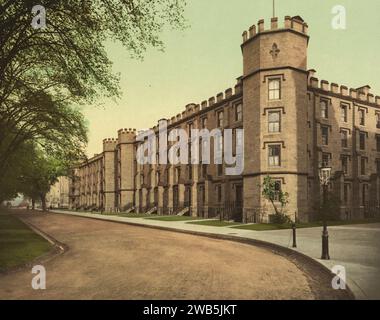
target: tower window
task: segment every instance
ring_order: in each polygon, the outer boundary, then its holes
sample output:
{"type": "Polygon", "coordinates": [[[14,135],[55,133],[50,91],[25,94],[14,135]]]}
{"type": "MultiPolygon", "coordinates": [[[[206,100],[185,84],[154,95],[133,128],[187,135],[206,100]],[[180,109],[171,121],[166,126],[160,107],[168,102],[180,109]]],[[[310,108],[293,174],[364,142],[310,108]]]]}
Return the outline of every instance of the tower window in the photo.
{"type": "Polygon", "coordinates": [[[361,175],[366,175],[366,158],[362,157],[361,158],[361,170],[360,168],[361,175]]]}
{"type": "Polygon", "coordinates": [[[348,157],[346,156],[342,156],[341,160],[342,162],[342,171],[345,173],[343,174],[348,174],[348,157]]]}
{"type": "Polygon", "coordinates": [[[380,152],[380,135],[376,135],[376,146],[377,152],[380,152]]]}
{"type": "Polygon", "coordinates": [[[359,144],[360,150],[365,150],[365,143],[366,137],[366,133],[362,132],[360,132],[359,137],[359,144]]]}
{"type": "Polygon", "coordinates": [[[324,145],[328,145],[328,140],[329,128],[324,126],[321,128],[322,132],[322,144],[324,145]]]}
{"type": "Polygon", "coordinates": [[[346,130],[342,130],[341,133],[341,143],[343,148],[347,148],[348,146],[348,131],[346,130]]]}
{"type": "Polygon", "coordinates": [[[376,170],[378,175],[380,175],[380,159],[377,159],[376,162],[376,170]]]}
{"type": "Polygon", "coordinates": [[[281,80],[278,78],[274,79],[270,79],[268,85],[269,100],[277,100],[281,99],[281,80]]]}
{"type": "Polygon", "coordinates": [[[280,201],[281,184],[281,181],[278,180],[274,182],[274,199],[272,200],[276,201],[280,201]]]}
{"type": "Polygon", "coordinates": [[[380,129],[380,113],[376,113],[376,128],[379,129],[380,129]]]}
{"type": "Polygon", "coordinates": [[[341,121],[343,122],[347,122],[348,118],[348,106],[346,105],[341,105],[341,121]]]}
{"type": "Polygon", "coordinates": [[[359,111],[359,122],[361,126],[364,126],[365,124],[365,110],[361,109],[359,111]]]}
{"type": "Polygon", "coordinates": [[[281,158],[281,146],[279,145],[270,145],[269,148],[268,155],[269,153],[268,160],[268,165],[271,167],[275,167],[280,166],[281,158]]]}
{"type": "Polygon", "coordinates": [[[321,118],[327,119],[328,117],[328,102],[325,100],[321,100],[320,103],[321,114],[321,118]]]}
{"type": "Polygon", "coordinates": [[[269,112],[268,117],[268,131],[271,133],[280,132],[280,112],[278,111],[272,111],[274,112],[269,112]]]}
{"type": "Polygon", "coordinates": [[[343,200],[346,205],[348,202],[349,195],[349,191],[350,185],[348,184],[344,184],[344,189],[343,200]]]}
{"type": "Polygon", "coordinates": [[[242,104],[238,104],[237,106],[236,104],[235,111],[235,121],[242,121],[243,116],[242,109],[242,104]]]}
{"type": "Polygon", "coordinates": [[[328,153],[323,153],[322,156],[322,166],[329,166],[330,160],[330,154],[328,153]]]}

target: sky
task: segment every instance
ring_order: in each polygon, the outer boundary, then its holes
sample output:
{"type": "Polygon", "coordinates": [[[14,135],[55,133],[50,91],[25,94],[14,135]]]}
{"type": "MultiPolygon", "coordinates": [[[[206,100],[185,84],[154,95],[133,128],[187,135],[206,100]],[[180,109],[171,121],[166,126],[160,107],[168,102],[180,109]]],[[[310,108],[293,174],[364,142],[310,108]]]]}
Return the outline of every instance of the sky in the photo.
{"type": "MultiPolygon", "coordinates": [[[[265,19],[265,28],[269,27],[272,10],[272,0],[188,0],[185,15],[189,27],[185,30],[165,30],[161,37],[165,45],[165,52],[150,48],[145,54],[143,61],[131,59],[126,49],[117,43],[107,43],[107,51],[114,64],[113,70],[120,73],[122,96],[118,101],[101,100],[103,107],[85,106],[84,112],[89,128],[88,156],[102,152],[102,139],[116,137],[119,128],[134,128],[138,129],[151,128],[162,118],[169,118],[183,111],[188,103],[199,103],[236,84],[236,77],[242,76],[242,58],[240,46],[242,41],[242,32],[261,19],[265,19]]],[[[373,93],[380,96],[380,62],[378,58],[380,50],[380,1],[376,0],[276,0],[276,15],[281,26],[285,15],[299,15],[308,23],[310,39],[308,54],[308,69],[315,69],[317,78],[354,88],[369,84],[373,93]],[[331,9],[338,4],[346,8],[347,24],[345,31],[333,29],[331,23],[334,16],[331,9]]]]}

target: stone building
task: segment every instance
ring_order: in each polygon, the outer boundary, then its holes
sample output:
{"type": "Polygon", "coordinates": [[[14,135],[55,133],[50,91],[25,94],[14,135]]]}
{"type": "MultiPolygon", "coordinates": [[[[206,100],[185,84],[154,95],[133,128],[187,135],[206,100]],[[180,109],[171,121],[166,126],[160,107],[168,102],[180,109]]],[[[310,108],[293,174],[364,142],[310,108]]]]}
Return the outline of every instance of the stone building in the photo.
{"type": "Polygon", "coordinates": [[[66,177],[61,176],[63,177],[59,177],[57,182],[52,186],[46,196],[46,203],[47,207],[58,208],[68,208],[69,206],[69,179],[66,177]]]}
{"type": "MultiPolygon", "coordinates": [[[[104,139],[103,151],[75,169],[75,177],[71,184],[71,207],[96,208],[111,211],[117,210],[166,214],[190,214],[194,216],[209,217],[221,215],[226,219],[241,220],[245,222],[267,221],[273,212],[272,206],[262,195],[259,187],[265,176],[270,175],[276,182],[276,188],[290,194],[287,215],[304,221],[313,220],[321,200],[321,190],[318,172],[322,163],[332,166],[331,194],[338,198],[338,214],[343,218],[355,218],[379,214],[380,186],[380,97],[372,94],[369,86],[352,89],[315,78],[315,70],[307,68],[308,26],[300,16],[292,17],[286,16],[280,26],[277,18],[272,18],[269,27],[265,28],[263,19],[243,33],[242,53],[243,59],[243,75],[237,79],[236,85],[199,104],[189,104],[182,113],[168,120],[168,129],[181,128],[189,131],[195,128],[215,128],[244,129],[244,172],[238,176],[226,176],[224,164],[174,165],[139,165],[136,160],[137,141],[135,129],[120,129],[116,139],[104,139]]],[[[152,128],[158,136],[158,124],[152,128]]]]}

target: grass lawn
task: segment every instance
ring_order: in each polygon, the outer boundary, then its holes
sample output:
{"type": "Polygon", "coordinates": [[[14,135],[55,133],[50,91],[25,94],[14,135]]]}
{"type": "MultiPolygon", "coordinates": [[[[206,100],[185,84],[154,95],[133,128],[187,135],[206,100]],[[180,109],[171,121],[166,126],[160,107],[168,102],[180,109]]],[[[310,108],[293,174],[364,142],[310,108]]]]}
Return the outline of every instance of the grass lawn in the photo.
{"type": "Polygon", "coordinates": [[[15,217],[2,211],[0,214],[0,271],[3,271],[9,268],[21,265],[38,257],[48,252],[51,248],[51,244],[42,237],[32,231],[30,228],[15,217]]]}
{"type": "MultiPolygon", "coordinates": [[[[260,231],[277,230],[286,229],[290,229],[293,227],[289,224],[249,224],[245,225],[235,226],[234,228],[240,229],[260,231]]],[[[358,224],[379,223],[380,219],[362,219],[360,220],[354,220],[332,221],[328,221],[328,226],[332,226],[349,225],[358,224]]],[[[302,228],[321,227],[323,222],[311,222],[309,223],[297,223],[297,228],[302,228]]]]}
{"type": "Polygon", "coordinates": [[[207,220],[203,221],[187,222],[190,224],[202,225],[209,226],[221,227],[230,226],[235,226],[241,224],[236,222],[231,222],[216,220],[207,220]]]}
{"type": "Polygon", "coordinates": [[[165,221],[184,221],[200,219],[196,217],[184,216],[170,215],[172,216],[163,216],[147,217],[146,219],[154,220],[165,221]]]}

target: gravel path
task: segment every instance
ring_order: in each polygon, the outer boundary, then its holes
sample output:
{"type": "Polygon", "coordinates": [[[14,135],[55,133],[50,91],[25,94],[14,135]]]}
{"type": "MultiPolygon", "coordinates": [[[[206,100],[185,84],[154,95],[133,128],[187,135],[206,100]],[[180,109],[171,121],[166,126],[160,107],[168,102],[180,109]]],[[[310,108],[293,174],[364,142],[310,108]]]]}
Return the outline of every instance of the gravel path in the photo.
{"type": "Polygon", "coordinates": [[[31,285],[32,275],[29,269],[0,276],[0,299],[216,299],[298,299],[335,298],[335,292],[327,287],[315,274],[309,275],[288,259],[265,249],[246,244],[186,234],[64,215],[35,213],[20,214],[20,217],[69,247],[68,251],[44,264],[47,274],[47,290],[32,290],[31,285]]]}

